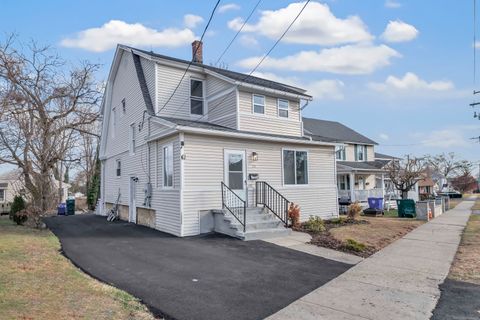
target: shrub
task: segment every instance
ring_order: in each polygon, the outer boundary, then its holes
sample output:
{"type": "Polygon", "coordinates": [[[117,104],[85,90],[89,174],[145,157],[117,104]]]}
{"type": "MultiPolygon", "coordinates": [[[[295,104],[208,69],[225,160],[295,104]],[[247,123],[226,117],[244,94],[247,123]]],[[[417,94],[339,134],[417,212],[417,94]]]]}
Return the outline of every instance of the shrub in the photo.
{"type": "Polygon", "coordinates": [[[15,195],[13,202],[11,206],[10,213],[10,219],[14,221],[18,224],[23,224],[22,219],[18,218],[16,218],[16,214],[21,211],[25,209],[26,205],[24,200],[23,197],[17,195],[16,197],[15,195]]]}
{"type": "Polygon", "coordinates": [[[359,203],[360,202],[355,202],[348,207],[348,210],[347,215],[348,219],[355,220],[359,217],[363,209],[359,203]]]}
{"type": "Polygon", "coordinates": [[[291,222],[291,223],[294,228],[299,226],[300,212],[300,207],[297,205],[293,203],[290,203],[288,210],[288,217],[291,222]]]}
{"type": "Polygon", "coordinates": [[[316,233],[322,232],[326,230],[324,223],[324,222],[320,217],[316,216],[310,216],[309,220],[306,222],[305,222],[304,226],[306,229],[306,230],[311,232],[316,233]]]}
{"type": "Polygon", "coordinates": [[[345,249],[357,252],[364,252],[367,247],[365,244],[358,242],[352,239],[346,239],[344,246],[345,249]]]}
{"type": "Polygon", "coordinates": [[[344,217],[341,217],[337,218],[331,219],[328,221],[332,224],[343,224],[346,220],[346,218],[344,217]]]}
{"type": "Polygon", "coordinates": [[[41,208],[34,206],[30,206],[25,209],[18,212],[16,215],[21,222],[22,223],[16,223],[19,224],[23,225],[27,225],[30,227],[39,228],[43,225],[42,218],[42,212],[41,208]]]}

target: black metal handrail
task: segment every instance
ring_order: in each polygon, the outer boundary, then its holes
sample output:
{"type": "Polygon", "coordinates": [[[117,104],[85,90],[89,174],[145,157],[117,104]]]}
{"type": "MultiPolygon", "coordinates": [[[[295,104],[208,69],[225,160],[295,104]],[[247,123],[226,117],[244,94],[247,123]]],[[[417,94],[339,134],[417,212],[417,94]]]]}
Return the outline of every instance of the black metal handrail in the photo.
{"type": "Polygon", "coordinates": [[[241,198],[232,190],[228,186],[221,182],[222,192],[222,208],[228,210],[240,223],[243,227],[243,232],[247,231],[246,230],[246,201],[241,198]]]}
{"type": "Polygon", "coordinates": [[[288,209],[289,209],[290,201],[288,200],[281,194],[270,185],[266,182],[262,181],[256,181],[256,205],[262,205],[267,208],[281,220],[285,224],[285,228],[289,226],[288,209]]]}

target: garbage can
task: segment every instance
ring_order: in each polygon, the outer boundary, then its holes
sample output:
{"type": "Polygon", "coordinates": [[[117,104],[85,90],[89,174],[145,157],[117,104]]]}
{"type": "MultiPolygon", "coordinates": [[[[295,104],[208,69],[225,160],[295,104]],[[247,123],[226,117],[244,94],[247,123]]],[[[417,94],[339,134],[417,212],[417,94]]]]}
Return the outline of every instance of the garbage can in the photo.
{"type": "Polygon", "coordinates": [[[75,213],[75,199],[73,198],[68,198],[66,201],[66,215],[74,215],[75,213]]]}
{"type": "Polygon", "coordinates": [[[398,199],[397,201],[398,213],[398,217],[402,218],[409,217],[407,218],[412,218],[416,217],[415,201],[412,199],[398,199]]]}
{"type": "Polygon", "coordinates": [[[65,215],[66,213],[66,204],[64,203],[60,203],[57,207],[57,214],[60,215],[65,215]]]}
{"type": "Polygon", "coordinates": [[[371,209],[383,210],[383,198],[369,197],[368,200],[368,204],[371,209]]]}

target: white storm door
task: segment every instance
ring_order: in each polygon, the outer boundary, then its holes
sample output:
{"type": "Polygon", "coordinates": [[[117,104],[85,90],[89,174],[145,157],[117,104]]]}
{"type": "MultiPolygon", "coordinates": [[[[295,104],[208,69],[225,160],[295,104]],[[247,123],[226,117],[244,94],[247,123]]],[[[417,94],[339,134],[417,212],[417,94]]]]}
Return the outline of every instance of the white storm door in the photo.
{"type": "Polygon", "coordinates": [[[130,177],[129,188],[129,222],[137,223],[136,222],[136,211],[135,194],[135,190],[136,184],[135,179],[134,177],[130,177]]]}
{"type": "Polygon", "coordinates": [[[246,166],[245,151],[237,150],[225,150],[224,155],[224,175],[225,184],[243,200],[246,200],[246,192],[245,188],[246,176],[246,166]]]}

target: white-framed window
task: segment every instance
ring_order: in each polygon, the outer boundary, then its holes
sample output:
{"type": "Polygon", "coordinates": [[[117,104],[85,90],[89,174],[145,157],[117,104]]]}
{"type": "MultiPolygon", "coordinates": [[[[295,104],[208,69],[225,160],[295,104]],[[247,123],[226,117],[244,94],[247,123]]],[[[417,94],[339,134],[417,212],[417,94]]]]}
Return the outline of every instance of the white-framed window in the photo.
{"type": "Polygon", "coordinates": [[[345,146],[337,146],[336,149],[336,159],[338,160],[345,161],[346,159],[346,150],[345,146]]]}
{"type": "Polygon", "coordinates": [[[277,101],[278,111],[278,115],[279,117],[288,118],[289,114],[289,101],[284,99],[278,99],[277,101]]]}
{"type": "Polygon", "coordinates": [[[130,126],[130,153],[131,155],[135,154],[136,142],[136,127],[135,123],[132,123],[130,126]]]}
{"type": "Polygon", "coordinates": [[[308,184],[308,152],[306,151],[284,149],[282,157],[283,157],[283,181],[285,185],[304,185],[308,184]]]}
{"type": "Polygon", "coordinates": [[[126,100],[124,97],[121,102],[122,106],[122,113],[125,114],[126,114],[126,100]]]}
{"type": "Polygon", "coordinates": [[[121,176],[121,161],[122,160],[118,159],[116,161],[116,176],[119,177],[121,176]]]}
{"type": "Polygon", "coordinates": [[[0,189],[0,202],[4,202],[5,200],[5,189],[0,189]]]}
{"type": "Polygon", "coordinates": [[[265,114],[265,96],[261,95],[258,95],[254,94],[252,98],[253,104],[253,113],[258,114],[265,114]]]}
{"type": "Polygon", "coordinates": [[[356,161],[366,161],[367,159],[366,146],[364,145],[355,145],[355,153],[356,161]]]}
{"type": "Polygon", "coordinates": [[[163,187],[168,188],[174,187],[173,186],[173,176],[174,172],[173,165],[173,144],[170,144],[163,147],[163,187]]]}
{"type": "Polygon", "coordinates": [[[204,113],[204,96],[203,81],[201,80],[194,79],[190,79],[190,113],[193,115],[203,115],[204,113]]]}
{"type": "Polygon", "coordinates": [[[350,176],[348,175],[341,175],[338,179],[338,184],[339,190],[350,190],[350,176]]]}

